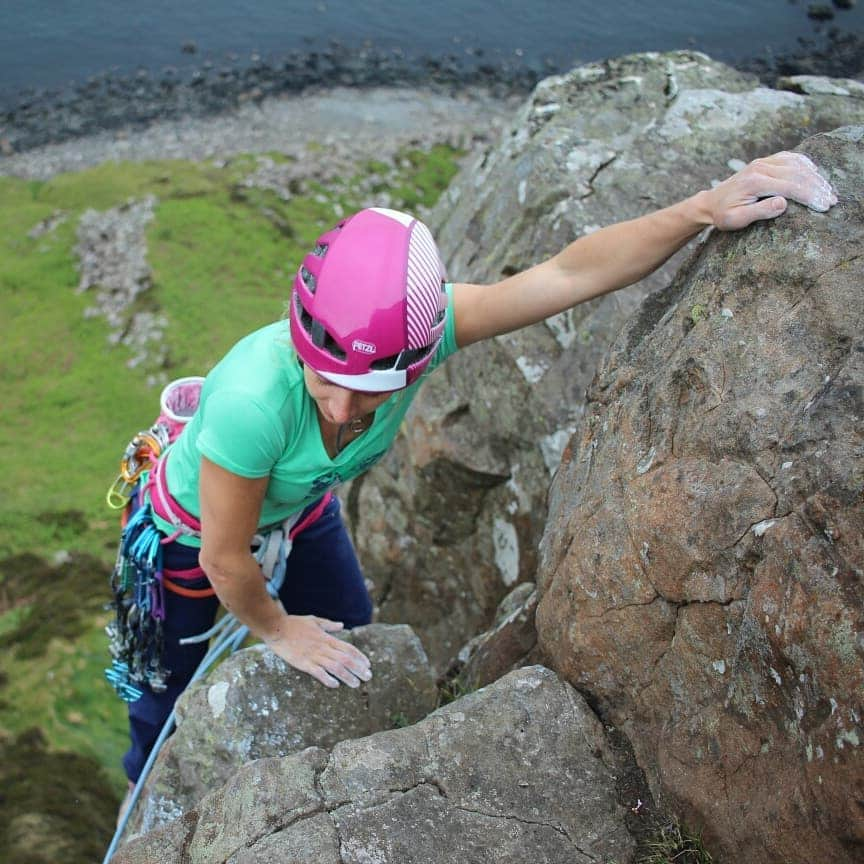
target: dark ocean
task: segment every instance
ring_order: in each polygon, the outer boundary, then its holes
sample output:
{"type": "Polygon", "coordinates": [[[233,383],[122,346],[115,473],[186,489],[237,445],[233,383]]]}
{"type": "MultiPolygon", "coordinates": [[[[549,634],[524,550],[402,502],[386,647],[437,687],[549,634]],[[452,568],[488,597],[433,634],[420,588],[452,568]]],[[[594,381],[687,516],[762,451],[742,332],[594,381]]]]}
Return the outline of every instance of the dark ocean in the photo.
{"type": "Polygon", "coordinates": [[[784,0],[621,0],[603,3],[592,0],[374,0],[187,0],[183,3],[161,0],[0,0],[0,95],[5,101],[27,87],[59,88],[107,71],[132,73],[141,67],[155,73],[167,67],[193,67],[202,63],[247,62],[254,55],[277,60],[285,52],[323,50],[335,41],[350,49],[366,45],[383,52],[400,51],[407,55],[454,56],[466,63],[551,64],[557,67],[636,51],[694,47],[724,61],[795,51],[801,39],[813,39],[832,26],[864,33],[864,3],[846,11],[826,4],[834,13],[834,20],[818,23],[807,16],[809,3],[784,0]]]}
{"type": "Polygon", "coordinates": [[[541,76],[584,62],[640,51],[693,48],[763,76],[807,72],[848,76],[859,74],[864,64],[864,3],[847,0],[813,4],[804,0],[610,0],[262,0],[148,0],[0,0],[0,135],[17,148],[160,116],[219,110],[250,94],[256,98],[317,85],[419,84],[427,81],[449,85],[494,83],[526,90],[541,76]]]}

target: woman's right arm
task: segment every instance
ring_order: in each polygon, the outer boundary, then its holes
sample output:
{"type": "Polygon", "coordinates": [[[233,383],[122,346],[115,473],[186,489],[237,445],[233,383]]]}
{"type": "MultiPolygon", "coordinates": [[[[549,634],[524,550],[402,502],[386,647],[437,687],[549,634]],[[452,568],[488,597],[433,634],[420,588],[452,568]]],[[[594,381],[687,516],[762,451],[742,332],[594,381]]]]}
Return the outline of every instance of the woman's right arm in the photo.
{"type": "Polygon", "coordinates": [[[247,479],[226,470],[202,456],[199,494],[201,506],[202,544],[199,560],[222,604],[282,659],[294,667],[309,674],[328,687],[337,687],[340,682],[355,688],[371,678],[370,664],[365,655],[352,645],[329,635],[342,629],[343,624],[314,616],[288,615],[279,601],[274,601],[267,592],[261,571],[250,550],[269,478],[247,479]]]}
{"type": "Polygon", "coordinates": [[[456,340],[460,347],[532,324],[586,301],[631,284],[648,275],[704,228],[712,224],[721,230],[738,230],[757,220],[775,218],[786,210],[788,198],[823,213],[838,202],[835,192],[806,155],[782,152],[753,162],[718,186],[698,193],[671,206],[628,221],[610,225],[575,240],[556,255],[539,264],[492,285],[456,283],[453,288],[456,340]]]}

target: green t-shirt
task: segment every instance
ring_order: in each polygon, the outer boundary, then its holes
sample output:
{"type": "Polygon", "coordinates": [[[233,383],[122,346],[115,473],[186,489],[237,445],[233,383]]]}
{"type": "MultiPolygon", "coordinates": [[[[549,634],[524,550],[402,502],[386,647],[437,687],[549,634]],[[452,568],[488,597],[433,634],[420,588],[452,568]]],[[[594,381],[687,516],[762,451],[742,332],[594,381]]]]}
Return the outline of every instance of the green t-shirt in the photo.
{"type": "MultiPolygon", "coordinates": [[[[279,523],[322,497],[327,491],[363,473],[386,453],[425,375],[456,351],[451,285],[446,286],[451,305],[442,341],[422,377],[408,388],[397,392],[376,409],[373,425],[331,459],[323,446],[314,402],[305,388],[302,369],[291,344],[289,321],[282,320],[259,329],[238,342],[205,378],[198,410],[169,451],[166,469],[167,487],[177,502],[190,513],[200,516],[199,475],[201,456],[241,477],[253,478],[270,477],[259,520],[259,528],[279,523]]],[[[174,532],[169,524],[155,516],[156,525],[169,534],[174,532]]],[[[182,536],[177,539],[189,545],[200,545],[198,539],[182,536]]]]}

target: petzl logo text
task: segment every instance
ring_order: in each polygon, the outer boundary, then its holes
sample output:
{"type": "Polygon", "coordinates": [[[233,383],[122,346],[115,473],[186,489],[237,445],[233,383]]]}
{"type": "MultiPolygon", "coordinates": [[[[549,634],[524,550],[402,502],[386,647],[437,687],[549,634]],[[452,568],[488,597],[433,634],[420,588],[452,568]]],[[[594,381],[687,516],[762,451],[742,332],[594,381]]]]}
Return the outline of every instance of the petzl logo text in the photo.
{"type": "Polygon", "coordinates": [[[370,355],[376,353],[376,346],[373,344],[359,340],[354,340],[352,343],[352,348],[357,352],[370,355]]]}

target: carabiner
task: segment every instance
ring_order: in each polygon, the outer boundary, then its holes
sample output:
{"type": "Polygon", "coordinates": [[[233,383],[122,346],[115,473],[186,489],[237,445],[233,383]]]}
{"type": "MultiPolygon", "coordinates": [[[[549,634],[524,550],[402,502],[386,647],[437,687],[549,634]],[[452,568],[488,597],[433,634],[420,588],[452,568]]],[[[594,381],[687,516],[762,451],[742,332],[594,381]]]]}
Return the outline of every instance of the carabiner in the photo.
{"type": "Polygon", "coordinates": [[[130,498],[135,484],[127,481],[122,474],[118,474],[116,478],[109,488],[106,494],[106,502],[111,509],[117,510],[121,510],[125,508],[130,498]]]}

